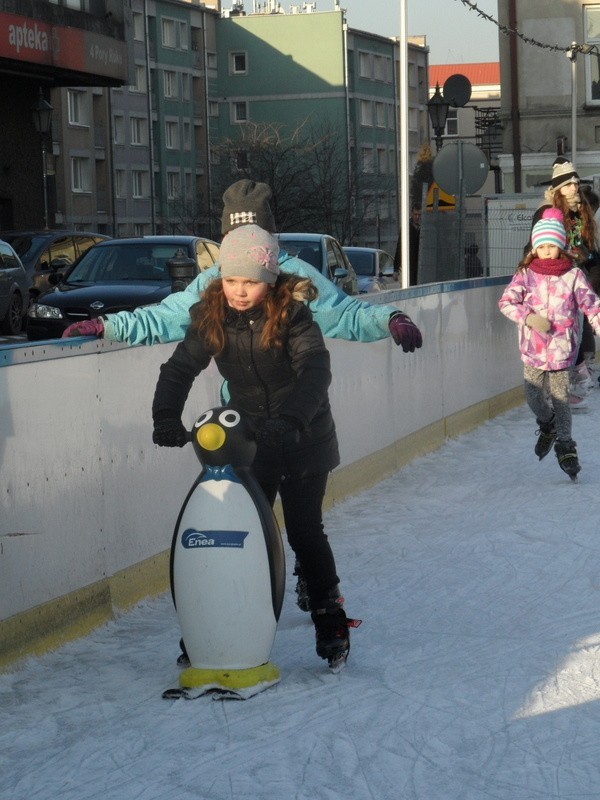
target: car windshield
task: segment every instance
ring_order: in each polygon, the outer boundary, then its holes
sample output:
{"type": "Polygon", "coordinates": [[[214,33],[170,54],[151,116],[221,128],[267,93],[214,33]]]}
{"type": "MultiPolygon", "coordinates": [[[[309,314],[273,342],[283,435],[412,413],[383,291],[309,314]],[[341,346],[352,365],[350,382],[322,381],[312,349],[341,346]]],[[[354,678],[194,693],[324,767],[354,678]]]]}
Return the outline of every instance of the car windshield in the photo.
{"type": "Polygon", "coordinates": [[[14,234],[16,235],[5,234],[2,239],[9,242],[17,254],[24,263],[28,263],[29,261],[34,259],[39,250],[47,243],[47,237],[31,235],[14,234]]]}
{"type": "Polygon", "coordinates": [[[167,261],[175,256],[181,249],[181,244],[162,244],[136,243],[94,247],[87,251],[67,276],[68,283],[111,283],[123,281],[170,281],[167,261]]]}
{"type": "Polygon", "coordinates": [[[357,275],[371,276],[375,274],[375,254],[371,253],[346,251],[346,254],[354,269],[357,275]]]}

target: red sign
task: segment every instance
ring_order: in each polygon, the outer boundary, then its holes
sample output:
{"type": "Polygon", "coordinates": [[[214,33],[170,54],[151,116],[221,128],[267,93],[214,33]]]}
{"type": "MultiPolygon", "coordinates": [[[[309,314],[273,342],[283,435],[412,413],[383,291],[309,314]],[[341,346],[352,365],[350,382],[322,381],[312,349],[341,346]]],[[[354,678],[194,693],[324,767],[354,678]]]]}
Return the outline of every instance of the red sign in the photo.
{"type": "Polygon", "coordinates": [[[75,28],[58,26],[17,15],[0,13],[0,57],[31,63],[42,64],[89,74],[103,75],[119,79],[128,80],[126,43],[105,36],[75,28]]]}

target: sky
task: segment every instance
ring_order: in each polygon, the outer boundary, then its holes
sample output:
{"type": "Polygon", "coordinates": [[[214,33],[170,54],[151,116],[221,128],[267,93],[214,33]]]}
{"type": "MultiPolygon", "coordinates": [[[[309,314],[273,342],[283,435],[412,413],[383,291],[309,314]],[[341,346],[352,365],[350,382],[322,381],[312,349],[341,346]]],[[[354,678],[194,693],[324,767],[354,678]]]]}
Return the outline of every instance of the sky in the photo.
{"type": "MultiPolygon", "coordinates": [[[[430,53],[430,64],[463,63],[498,61],[498,27],[491,22],[484,19],[459,0],[406,0],[408,13],[408,35],[426,35],[430,53]]],[[[400,0],[341,0],[341,7],[347,9],[347,19],[350,27],[382,35],[398,35],[400,27],[400,0]]],[[[480,10],[497,20],[497,0],[473,0],[480,10]]],[[[316,0],[318,12],[333,9],[335,0],[316,0]]]]}
{"type": "Polygon", "coordinates": [[[324,521],[335,554],[348,614],[364,621],[353,633],[347,668],[333,675],[315,654],[311,619],[295,606],[291,556],[289,550],[285,599],[271,658],[281,671],[281,682],[248,700],[162,700],[161,690],[177,684],[178,624],[169,594],[147,601],[81,639],[0,675],[0,796],[5,800],[376,800],[574,800],[600,797],[600,540],[598,536],[600,389],[591,391],[588,412],[574,414],[573,429],[583,469],[575,484],[559,468],[552,452],[540,463],[533,452],[536,422],[526,406],[518,407],[419,459],[371,489],[331,508],[324,521]]]}

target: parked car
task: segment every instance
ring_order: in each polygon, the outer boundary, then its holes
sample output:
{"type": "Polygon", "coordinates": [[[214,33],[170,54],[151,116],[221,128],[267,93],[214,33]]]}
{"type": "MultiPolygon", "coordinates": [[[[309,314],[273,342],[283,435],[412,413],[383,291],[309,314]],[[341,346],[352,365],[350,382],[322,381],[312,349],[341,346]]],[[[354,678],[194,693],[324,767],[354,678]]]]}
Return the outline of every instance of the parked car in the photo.
{"type": "Polygon", "coordinates": [[[333,237],[326,234],[310,233],[281,233],[276,235],[280,243],[281,248],[291,256],[295,256],[317,268],[322,274],[333,282],[348,294],[357,294],[357,276],[340,243],[333,237]]]}
{"type": "Polygon", "coordinates": [[[0,240],[0,329],[2,333],[11,335],[18,334],[21,330],[29,303],[29,282],[23,265],[11,245],[4,241],[0,240]]]}
{"type": "Polygon", "coordinates": [[[85,253],[64,275],[59,272],[53,279],[58,282],[53,290],[42,295],[33,302],[28,312],[27,339],[32,340],[59,338],[66,327],[75,322],[96,317],[101,315],[158,303],[172,292],[172,279],[167,262],[176,256],[183,256],[192,260],[194,276],[213,265],[218,259],[219,245],[209,239],[191,236],[149,236],[129,239],[111,239],[99,243],[85,253]]]}
{"type": "Polygon", "coordinates": [[[391,286],[398,276],[394,271],[394,261],[392,256],[383,249],[363,247],[348,247],[343,248],[357,275],[359,293],[367,293],[380,291],[391,286]]]}
{"type": "Polygon", "coordinates": [[[33,299],[50,289],[49,276],[58,269],[63,269],[71,264],[96,243],[111,238],[102,234],[67,230],[33,230],[29,231],[12,231],[0,232],[0,238],[10,243],[22,262],[30,282],[30,294],[33,299]]]}

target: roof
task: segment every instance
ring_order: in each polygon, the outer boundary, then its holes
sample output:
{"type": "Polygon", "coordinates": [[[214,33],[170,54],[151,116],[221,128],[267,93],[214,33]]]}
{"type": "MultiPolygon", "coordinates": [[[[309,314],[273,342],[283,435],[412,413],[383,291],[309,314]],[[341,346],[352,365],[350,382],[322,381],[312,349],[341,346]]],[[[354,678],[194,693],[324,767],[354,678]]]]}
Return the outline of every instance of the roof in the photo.
{"type": "Polygon", "coordinates": [[[429,84],[431,89],[435,89],[437,83],[441,88],[450,75],[460,74],[465,76],[470,82],[473,87],[477,86],[500,85],[500,61],[494,62],[460,63],[456,64],[432,65],[429,66],[429,84]]]}

